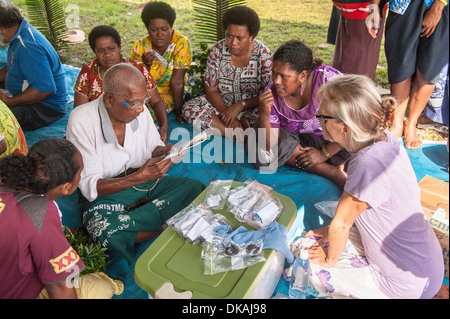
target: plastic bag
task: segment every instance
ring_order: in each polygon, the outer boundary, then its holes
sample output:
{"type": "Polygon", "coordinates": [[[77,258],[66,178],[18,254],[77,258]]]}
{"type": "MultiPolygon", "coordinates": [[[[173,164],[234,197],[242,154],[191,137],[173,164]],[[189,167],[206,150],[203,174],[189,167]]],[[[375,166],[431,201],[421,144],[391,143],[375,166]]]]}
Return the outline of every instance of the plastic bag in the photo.
{"type": "Polygon", "coordinates": [[[211,182],[207,189],[203,204],[210,209],[219,210],[223,208],[226,202],[233,180],[217,180],[211,182]]]}
{"type": "Polygon", "coordinates": [[[184,238],[193,244],[198,243],[202,244],[203,242],[212,240],[214,233],[214,229],[221,225],[229,224],[225,217],[220,214],[214,214],[202,204],[198,201],[194,201],[181,211],[168,220],[167,223],[184,238]]]}
{"type": "Polygon", "coordinates": [[[264,262],[266,260],[263,254],[263,244],[261,240],[247,242],[240,245],[216,233],[213,240],[202,245],[203,247],[201,256],[204,260],[204,275],[212,275],[218,273],[234,270],[246,268],[260,262],[264,262]]]}
{"type": "Polygon", "coordinates": [[[227,200],[228,209],[238,221],[248,224],[258,229],[267,227],[278,218],[284,208],[280,201],[271,195],[270,190],[258,182],[249,180],[245,184],[244,186],[230,195],[227,200]]]}
{"type": "Polygon", "coordinates": [[[315,207],[321,212],[327,216],[331,218],[334,218],[339,202],[340,201],[323,201],[315,204],[315,207]]]}

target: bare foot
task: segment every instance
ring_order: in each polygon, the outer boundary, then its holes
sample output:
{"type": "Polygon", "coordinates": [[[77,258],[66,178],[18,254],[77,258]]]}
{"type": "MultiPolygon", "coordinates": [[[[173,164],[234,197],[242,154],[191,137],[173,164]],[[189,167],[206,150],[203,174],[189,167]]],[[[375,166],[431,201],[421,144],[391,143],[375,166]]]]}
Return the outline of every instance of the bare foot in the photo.
{"type": "Polygon", "coordinates": [[[418,123],[419,124],[430,124],[435,123],[430,119],[423,113],[419,116],[418,123]]]}
{"type": "Polygon", "coordinates": [[[398,138],[403,136],[403,129],[404,131],[403,124],[403,120],[399,121],[396,121],[395,118],[392,125],[389,129],[389,131],[393,134],[395,138],[398,138]]]}
{"type": "Polygon", "coordinates": [[[417,134],[417,132],[416,123],[411,123],[407,120],[405,121],[404,130],[404,143],[406,148],[409,149],[418,149],[422,144],[422,142],[420,138],[417,134]]]}
{"type": "Polygon", "coordinates": [[[432,299],[449,299],[449,287],[448,287],[445,285],[443,283],[439,291],[432,299]]]}

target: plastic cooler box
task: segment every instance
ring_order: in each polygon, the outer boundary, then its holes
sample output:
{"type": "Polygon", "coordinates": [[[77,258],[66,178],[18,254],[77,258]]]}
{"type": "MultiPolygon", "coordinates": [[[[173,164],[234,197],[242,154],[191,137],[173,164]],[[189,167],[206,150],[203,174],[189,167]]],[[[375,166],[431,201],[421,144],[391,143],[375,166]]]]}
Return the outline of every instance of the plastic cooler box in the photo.
{"type": "MultiPolygon", "coordinates": [[[[161,233],[136,262],[135,271],[135,280],[139,287],[148,292],[150,298],[186,298],[205,299],[210,298],[219,299],[223,298],[242,299],[255,298],[262,299],[271,297],[281,275],[284,264],[284,255],[272,249],[264,249],[265,262],[261,262],[247,268],[209,275],[204,275],[204,261],[201,257],[202,245],[185,242],[181,236],[169,226],[161,233]]],[[[278,198],[284,206],[284,208],[277,221],[289,230],[296,218],[297,210],[295,203],[287,196],[272,191],[272,195],[278,198]]],[[[216,213],[222,213],[236,228],[242,225],[248,229],[255,229],[248,225],[244,225],[236,220],[231,213],[225,209],[212,211],[216,213]]],[[[206,189],[196,198],[201,202],[205,199],[206,189]]],[[[233,182],[232,189],[243,183],[233,182]]]]}

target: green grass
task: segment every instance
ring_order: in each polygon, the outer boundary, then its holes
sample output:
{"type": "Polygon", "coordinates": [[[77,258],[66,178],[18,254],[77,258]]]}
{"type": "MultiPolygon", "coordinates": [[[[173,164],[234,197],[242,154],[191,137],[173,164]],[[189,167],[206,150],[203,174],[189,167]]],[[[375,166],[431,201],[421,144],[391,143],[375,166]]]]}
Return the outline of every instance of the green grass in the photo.
{"type": "MultiPolygon", "coordinates": [[[[303,41],[312,48],[316,56],[320,57],[326,65],[332,63],[334,46],[330,45],[324,48],[318,46],[326,42],[327,33],[332,4],[330,0],[247,0],[247,5],[257,12],[261,20],[261,29],[257,38],[267,45],[273,53],[282,43],[292,39],[298,39],[303,41]]],[[[144,0],[125,0],[117,1],[95,0],[59,0],[64,9],[70,4],[78,5],[80,12],[80,29],[84,31],[87,37],[91,29],[96,25],[105,24],[114,26],[121,33],[122,43],[122,55],[128,56],[135,41],[146,34],[145,28],[140,18],[139,6],[144,0]]],[[[192,0],[165,0],[177,11],[177,18],[173,27],[190,38],[195,51],[199,48],[197,40],[194,35],[196,25],[193,18],[192,0]]],[[[63,63],[79,67],[95,57],[86,40],[83,43],[72,45],[59,54],[63,63]]],[[[383,87],[388,87],[386,61],[382,45],[380,55],[379,64],[381,68],[376,71],[376,82],[383,87]]],[[[20,8],[25,8],[25,0],[12,0],[20,8]]]]}

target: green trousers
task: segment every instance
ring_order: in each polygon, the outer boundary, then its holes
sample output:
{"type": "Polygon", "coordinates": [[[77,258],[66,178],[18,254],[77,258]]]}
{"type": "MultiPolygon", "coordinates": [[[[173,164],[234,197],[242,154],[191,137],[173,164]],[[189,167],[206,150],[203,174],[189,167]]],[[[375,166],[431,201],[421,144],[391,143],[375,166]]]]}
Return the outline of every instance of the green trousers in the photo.
{"type": "Polygon", "coordinates": [[[136,241],[138,232],[161,232],[163,223],[188,205],[205,189],[205,185],[199,180],[185,177],[165,176],[160,179],[134,186],[115,194],[101,196],[91,202],[88,201],[81,196],[81,207],[83,224],[94,241],[99,241],[105,247],[120,253],[126,258],[130,265],[134,257],[133,247],[136,241]],[[125,210],[129,206],[133,205],[140,199],[148,197],[149,202],[132,210],[125,210]]]}

